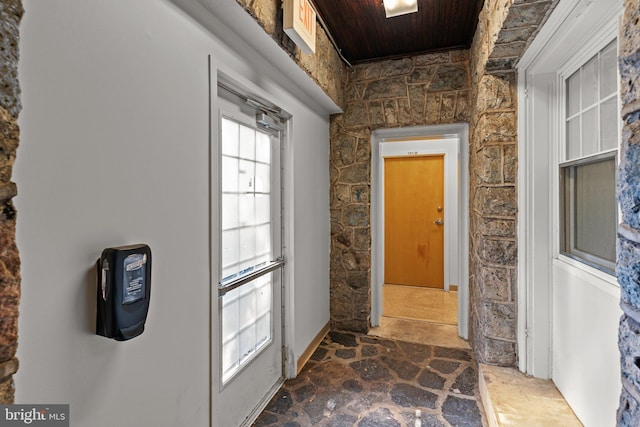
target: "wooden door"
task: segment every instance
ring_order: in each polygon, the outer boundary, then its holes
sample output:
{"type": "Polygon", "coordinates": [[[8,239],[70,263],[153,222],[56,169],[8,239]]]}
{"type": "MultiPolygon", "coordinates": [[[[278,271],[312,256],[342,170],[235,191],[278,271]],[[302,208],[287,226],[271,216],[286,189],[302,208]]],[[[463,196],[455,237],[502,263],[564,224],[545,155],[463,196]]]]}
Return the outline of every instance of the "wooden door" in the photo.
{"type": "Polygon", "coordinates": [[[385,283],[417,286],[444,289],[444,155],[432,156],[387,158],[384,162],[385,272],[385,283]]]}

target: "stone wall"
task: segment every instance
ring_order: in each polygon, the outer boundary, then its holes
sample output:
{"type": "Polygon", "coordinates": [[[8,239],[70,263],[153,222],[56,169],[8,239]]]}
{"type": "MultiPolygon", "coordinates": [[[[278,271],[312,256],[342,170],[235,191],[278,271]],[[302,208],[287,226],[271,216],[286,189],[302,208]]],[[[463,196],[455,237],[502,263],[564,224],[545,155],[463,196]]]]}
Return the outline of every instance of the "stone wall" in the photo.
{"type": "Polygon", "coordinates": [[[322,27],[317,24],[316,54],[304,54],[284,32],[283,27],[283,17],[282,0],[236,0],[244,8],[282,48],[323,90],[338,106],[343,107],[343,83],[345,79],[346,68],[322,27]]]}
{"type": "Polygon", "coordinates": [[[15,358],[17,346],[18,307],[20,292],[20,261],[15,239],[16,212],[11,201],[17,192],[15,183],[11,182],[12,169],[19,140],[19,131],[17,120],[21,106],[17,72],[18,56],[19,25],[23,12],[21,0],[0,0],[0,404],[14,403],[14,388],[13,375],[17,370],[19,361],[15,358]]]}
{"type": "Polygon", "coordinates": [[[359,65],[348,74],[345,89],[345,112],[331,117],[330,196],[332,236],[331,244],[330,281],[331,328],[364,332],[368,331],[371,306],[370,288],[371,252],[370,218],[371,132],[376,129],[461,122],[469,122],[469,91],[470,85],[468,52],[462,50],[359,65]]]}
{"type": "Polygon", "coordinates": [[[621,83],[621,96],[623,124],[621,158],[618,179],[618,199],[622,215],[622,223],[619,228],[617,254],[617,270],[618,280],[621,286],[621,306],[624,313],[620,321],[619,342],[623,386],[617,419],[620,426],[640,426],[640,214],[640,32],[640,0],[626,0],[624,17],[619,40],[619,64],[621,83]]]}
{"type": "Polygon", "coordinates": [[[487,0],[479,17],[479,22],[471,49],[471,75],[472,79],[470,137],[470,308],[471,312],[470,340],[478,362],[510,366],[517,363],[517,297],[516,293],[517,267],[517,161],[517,78],[515,66],[528,45],[555,6],[557,0],[528,1],[521,0],[509,1],[487,0]]]}

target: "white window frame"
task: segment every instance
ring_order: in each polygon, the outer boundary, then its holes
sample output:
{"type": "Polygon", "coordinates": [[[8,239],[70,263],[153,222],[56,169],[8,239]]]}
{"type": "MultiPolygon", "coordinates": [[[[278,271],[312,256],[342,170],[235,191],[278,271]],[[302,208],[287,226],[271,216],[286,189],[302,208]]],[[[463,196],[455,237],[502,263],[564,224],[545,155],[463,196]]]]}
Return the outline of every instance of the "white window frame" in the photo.
{"type": "MultiPolygon", "coordinates": [[[[559,143],[555,154],[553,184],[554,191],[553,196],[555,203],[554,210],[554,233],[553,238],[554,258],[561,262],[565,263],[608,282],[614,286],[619,287],[615,275],[588,263],[588,260],[582,260],[563,253],[561,246],[562,219],[560,213],[561,208],[560,175],[560,168],[579,161],[598,158],[600,156],[615,156],[616,166],[619,158],[621,131],[620,123],[618,123],[618,148],[600,151],[594,154],[567,160],[566,82],[569,77],[589,61],[610,43],[618,38],[618,23],[614,21],[609,23],[591,40],[587,41],[579,51],[558,71],[556,88],[559,107],[557,113],[557,117],[553,120],[558,120],[558,139],[559,143]]],[[[620,98],[618,94],[617,98],[618,110],[620,112],[620,98]]],[[[618,207],[618,216],[620,215],[618,207]]]]}

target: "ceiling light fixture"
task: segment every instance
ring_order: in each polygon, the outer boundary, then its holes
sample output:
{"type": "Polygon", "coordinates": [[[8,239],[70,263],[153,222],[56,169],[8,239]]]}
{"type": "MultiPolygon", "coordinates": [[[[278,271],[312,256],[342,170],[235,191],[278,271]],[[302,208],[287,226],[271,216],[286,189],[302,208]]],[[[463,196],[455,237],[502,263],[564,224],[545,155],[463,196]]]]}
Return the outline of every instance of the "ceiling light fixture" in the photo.
{"type": "Polygon", "coordinates": [[[383,0],[386,16],[388,18],[410,13],[417,12],[418,10],[417,0],[383,0]]]}

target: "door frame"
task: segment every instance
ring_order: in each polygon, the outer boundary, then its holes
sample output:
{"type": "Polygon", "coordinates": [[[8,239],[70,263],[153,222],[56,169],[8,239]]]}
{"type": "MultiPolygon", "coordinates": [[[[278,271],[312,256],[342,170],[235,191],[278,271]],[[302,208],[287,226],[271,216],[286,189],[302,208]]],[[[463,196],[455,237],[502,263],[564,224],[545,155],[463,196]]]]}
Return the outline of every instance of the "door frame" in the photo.
{"type": "MultiPolygon", "coordinates": [[[[220,339],[220,325],[218,295],[218,281],[220,269],[219,245],[220,237],[220,180],[216,170],[220,158],[219,141],[219,114],[218,87],[220,83],[254,99],[267,102],[274,97],[244,77],[220,68],[214,56],[210,55],[208,59],[209,85],[209,153],[210,185],[209,190],[210,212],[209,235],[210,267],[210,340],[209,344],[210,358],[209,384],[210,404],[210,424],[214,426],[219,411],[225,409],[219,407],[217,398],[220,388],[220,354],[218,350],[220,339]]],[[[271,389],[251,412],[247,413],[243,426],[252,424],[276,393],[286,378],[293,378],[296,374],[296,361],[292,347],[295,335],[294,302],[293,280],[295,262],[292,256],[294,236],[293,221],[293,172],[292,168],[293,148],[286,136],[281,142],[280,166],[282,193],[281,205],[284,211],[281,219],[282,231],[282,255],[287,261],[282,268],[282,294],[281,301],[273,301],[274,310],[281,312],[282,373],[280,382],[271,389]]],[[[288,118],[284,135],[291,135],[293,117],[283,109],[288,118]]]]}
{"type": "Polygon", "coordinates": [[[462,171],[468,171],[468,123],[455,124],[373,130],[371,137],[372,161],[371,186],[371,243],[372,259],[371,282],[372,295],[371,314],[371,326],[378,326],[382,315],[382,288],[384,280],[384,157],[412,156],[416,155],[445,154],[445,224],[454,224],[455,227],[445,227],[445,289],[449,290],[449,284],[458,283],[458,336],[468,339],[469,323],[468,250],[469,246],[469,174],[462,171]],[[457,187],[453,184],[457,177],[458,182],[457,187]],[[397,140],[385,144],[385,140],[397,140]]]}

